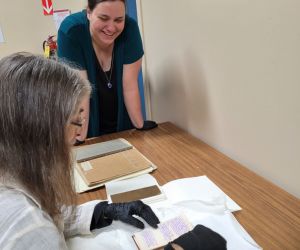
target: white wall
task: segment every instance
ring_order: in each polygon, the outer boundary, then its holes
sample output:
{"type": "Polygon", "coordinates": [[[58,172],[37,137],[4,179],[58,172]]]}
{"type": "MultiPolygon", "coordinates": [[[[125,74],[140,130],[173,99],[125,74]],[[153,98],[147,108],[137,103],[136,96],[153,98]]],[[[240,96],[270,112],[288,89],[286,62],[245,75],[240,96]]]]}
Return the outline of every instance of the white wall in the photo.
{"type": "Polygon", "coordinates": [[[144,42],[146,58],[146,82],[150,87],[152,118],[160,122],[170,121],[201,139],[270,181],[278,185],[295,196],[300,197],[300,41],[300,0],[266,0],[260,1],[234,0],[139,0],[143,24],[144,42]]]}
{"type": "MultiPolygon", "coordinates": [[[[42,44],[45,39],[47,39],[48,35],[56,35],[56,29],[52,16],[43,16],[42,0],[20,0],[16,1],[12,0],[0,0],[0,25],[5,39],[5,43],[0,43],[0,58],[15,52],[22,51],[30,51],[28,52],[43,54],[42,44]]],[[[86,7],[87,0],[70,0],[66,1],[52,0],[53,4],[54,10],[63,9],[70,9],[73,13],[81,10],[86,7]]]]}

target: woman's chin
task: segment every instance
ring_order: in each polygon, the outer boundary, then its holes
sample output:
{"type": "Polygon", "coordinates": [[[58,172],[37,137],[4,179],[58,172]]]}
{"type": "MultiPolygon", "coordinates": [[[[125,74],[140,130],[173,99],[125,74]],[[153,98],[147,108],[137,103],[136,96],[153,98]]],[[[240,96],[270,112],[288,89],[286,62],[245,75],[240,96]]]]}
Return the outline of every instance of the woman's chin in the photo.
{"type": "Polygon", "coordinates": [[[100,40],[98,40],[100,44],[102,44],[108,46],[113,44],[115,40],[115,37],[111,37],[103,36],[105,37],[101,36],[102,37],[98,39],[100,40]]]}
{"type": "Polygon", "coordinates": [[[112,45],[114,43],[114,39],[105,39],[107,40],[103,40],[103,44],[107,45],[108,46],[112,45]]]}
{"type": "Polygon", "coordinates": [[[75,144],[76,140],[76,138],[73,138],[69,140],[69,144],[72,146],[75,144]]]}

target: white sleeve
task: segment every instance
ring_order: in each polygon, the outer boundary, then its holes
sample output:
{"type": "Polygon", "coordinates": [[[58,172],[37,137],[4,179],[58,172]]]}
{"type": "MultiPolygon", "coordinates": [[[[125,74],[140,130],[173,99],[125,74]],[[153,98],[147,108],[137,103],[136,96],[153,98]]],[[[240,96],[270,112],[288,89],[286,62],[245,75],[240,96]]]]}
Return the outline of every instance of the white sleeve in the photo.
{"type": "Polygon", "coordinates": [[[48,250],[67,250],[67,246],[65,241],[61,234],[57,230],[57,228],[53,225],[49,227],[44,225],[40,226],[33,225],[33,230],[30,226],[21,231],[16,232],[12,235],[10,240],[2,244],[0,243],[0,247],[1,249],[28,250],[41,250],[39,249],[48,250]]]}
{"type": "Polygon", "coordinates": [[[71,209],[69,208],[64,207],[63,209],[64,225],[64,234],[66,238],[69,237],[80,234],[91,234],[90,227],[94,209],[96,205],[101,201],[99,200],[94,200],[92,201],[91,201],[75,207],[74,213],[75,214],[71,215],[71,209]]]}

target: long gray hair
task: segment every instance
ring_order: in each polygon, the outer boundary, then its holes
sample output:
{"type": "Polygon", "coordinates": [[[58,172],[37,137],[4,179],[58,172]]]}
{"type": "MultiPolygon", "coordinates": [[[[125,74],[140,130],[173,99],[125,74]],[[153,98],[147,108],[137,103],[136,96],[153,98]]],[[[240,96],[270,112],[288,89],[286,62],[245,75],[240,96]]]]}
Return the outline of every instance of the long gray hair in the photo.
{"type": "Polygon", "coordinates": [[[63,64],[38,56],[27,53],[16,53],[0,60],[0,175],[1,179],[8,176],[14,181],[24,186],[41,204],[43,209],[53,218],[60,213],[60,206],[74,204],[75,195],[72,182],[72,160],[70,154],[70,146],[67,140],[67,130],[71,117],[74,116],[79,104],[83,97],[90,94],[91,88],[89,82],[81,78],[76,71],[63,64]]]}

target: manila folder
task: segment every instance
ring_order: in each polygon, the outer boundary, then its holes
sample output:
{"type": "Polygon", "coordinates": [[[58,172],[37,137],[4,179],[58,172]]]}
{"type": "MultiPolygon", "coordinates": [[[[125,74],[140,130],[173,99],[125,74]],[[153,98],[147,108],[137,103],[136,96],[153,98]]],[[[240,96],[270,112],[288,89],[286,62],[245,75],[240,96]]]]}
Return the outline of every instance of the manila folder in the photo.
{"type": "Polygon", "coordinates": [[[153,169],[152,163],[147,159],[137,150],[137,149],[133,148],[131,149],[112,154],[103,156],[98,158],[76,164],[79,173],[82,177],[85,182],[88,186],[92,186],[98,184],[107,182],[124,176],[131,175],[136,173],[150,168],[153,169]]]}

